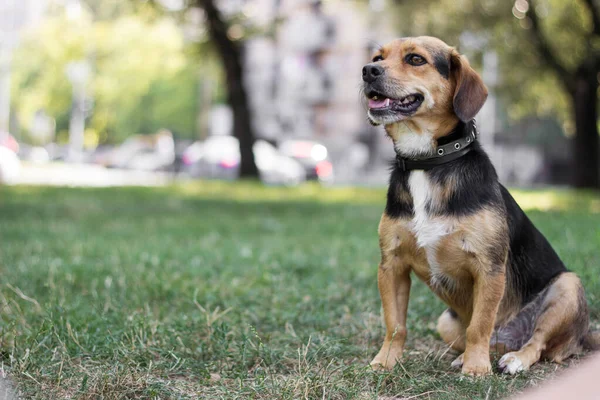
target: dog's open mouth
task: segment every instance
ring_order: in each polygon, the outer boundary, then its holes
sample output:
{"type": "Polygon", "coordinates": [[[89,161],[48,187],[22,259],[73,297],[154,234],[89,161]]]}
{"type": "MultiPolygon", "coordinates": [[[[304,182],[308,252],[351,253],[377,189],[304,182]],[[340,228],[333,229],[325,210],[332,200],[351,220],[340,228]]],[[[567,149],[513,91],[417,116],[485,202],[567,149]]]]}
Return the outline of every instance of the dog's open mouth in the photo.
{"type": "Polygon", "coordinates": [[[375,92],[373,92],[368,94],[368,105],[369,109],[372,113],[387,112],[395,112],[407,115],[414,113],[424,101],[424,96],[418,93],[412,94],[399,99],[391,99],[375,92]]]}

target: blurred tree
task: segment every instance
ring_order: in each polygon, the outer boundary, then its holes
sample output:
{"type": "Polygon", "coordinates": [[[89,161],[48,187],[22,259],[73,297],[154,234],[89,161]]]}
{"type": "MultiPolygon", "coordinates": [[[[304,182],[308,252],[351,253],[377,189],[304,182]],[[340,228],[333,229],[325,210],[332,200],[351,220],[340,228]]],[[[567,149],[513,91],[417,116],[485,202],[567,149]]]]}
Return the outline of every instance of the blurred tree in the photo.
{"type": "MultiPolygon", "coordinates": [[[[532,43],[536,48],[538,54],[548,67],[552,69],[559,79],[565,91],[571,98],[575,131],[573,143],[574,167],[574,179],[573,184],[578,187],[600,188],[599,142],[597,121],[598,117],[598,99],[600,64],[600,10],[595,0],[583,0],[583,5],[587,8],[586,16],[581,18],[576,11],[571,21],[563,21],[574,23],[571,27],[571,31],[576,33],[575,43],[568,43],[557,51],[554,46],[559,44],[551,44],[556,33],[550,28],[543,29],[538,13],[543,15],[546,11],[540,12],[534,1],[517,0],[514,6],[517,12],[524,12],[529,22],[529,30],[532,43]],[[572,59],[565,63],[557,53],[568,53],[575,50],[575,54],[567,56],[572,59]]],[[[554,29],[561,29],[557,25],[554,29]]],[[[573,4],[571,8],[577,7],[573,4]]]]}
{"type": "Polygon", "coordinates": [[[231,39],[228,33],[229,27],[223,16],[217,7],[214,0],[193,0],[190,5],[202,8],[205,13],[210,39],[221,59],[226,77],[227,100],[233,112],[233,135],[239,139],[241,159],[240,172],[240,177],[258,177],[258,170],[254,161],[253,147],[255,136],[252,124],[252,117],[249,106],[248,98],[245,87],[242,54],[240,43],[231,39]]]}
{"type": "Polygon", "coordinates": [[[504,100],[509,117],[515,120],[531,114],[556,117],[562,122],[566,132],[573,135],[571,154],[573,163],[572,184],[578,187],[600,188],[600,163],[597,121],[598,75],[600,68],[600,15],[597,3],[593,0],[521,0],[502,2],[491,0],[429,0],[417,1],[395,0],[394,16],[401,30],[400,35],[418,35],[425,34],[437,36],[452,45],[464,44],[460,50],[468,54],[472,62],[478,64],[483,51],[493,50],[499,55],[500,83],[496,89],[504,100]]]}
{"type": "Polygon", "coordinates": [[[54,10],[41,26],[27,33],[15,55],[14,65],[13,102],[21,125],[27,132],[36,113],[42,110],[56,119],[58,138],[66,138],[72,97],[70,84],[66,77],[66,66],[71,62],[86,59],[92,63],[94,72],[88,90],[91,109],[85,134],[96,138],[86,138],[88,143],[119,143],[132,134],[153,132],[166,127],[182,137],[196,138],[196,120],[198,100],[198,82],[200,73],[218,79],[218,71],[210,62],[199,65],[188,51],[180,29],[175,20],[147,11],[119,9],[124,13],[113,19],[109,5],[116,2],[95,2],[95,6],[108,5],[98,10],[99,16],[86,12],[76,20],[70,20],[60,9],[54,10]]]}

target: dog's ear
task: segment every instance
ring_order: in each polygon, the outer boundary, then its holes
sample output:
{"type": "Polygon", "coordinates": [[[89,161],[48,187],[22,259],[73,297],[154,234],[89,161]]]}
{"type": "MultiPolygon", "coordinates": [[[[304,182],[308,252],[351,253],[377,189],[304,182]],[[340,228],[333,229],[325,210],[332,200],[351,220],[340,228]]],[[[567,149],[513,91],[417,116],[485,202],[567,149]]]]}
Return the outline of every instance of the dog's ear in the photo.
{"type": "Polygon", "coordinates": [[[453,105],[454,111],[461,121],[466,122],[474,118],[486,101],[488,94],[487,89],[478,73],[471,67],[466,57],[460,55],[457,51],[453,49],[451,55],[451,72],[456,83],[453,99],[453,105]]]}

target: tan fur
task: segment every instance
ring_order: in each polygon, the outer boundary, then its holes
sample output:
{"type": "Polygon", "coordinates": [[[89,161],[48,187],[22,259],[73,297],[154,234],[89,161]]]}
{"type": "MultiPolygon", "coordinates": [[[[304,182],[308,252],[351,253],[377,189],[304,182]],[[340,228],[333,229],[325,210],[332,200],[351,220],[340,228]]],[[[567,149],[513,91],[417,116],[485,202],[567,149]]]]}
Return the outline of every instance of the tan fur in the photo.
{"type": "Polygon", "coordinates": [[[447,309],[440,316],[437,323],[437,330],[443,340],[453,349],[460,352],[464,352],[466,347],[466,330],[463,324],[458,320],[452,317],[447,309]]]}
{"type": "Polygon", "coordinates": [[[451,64],[453,68],[453,74],[456,84],[453,99],[453,105],[454,111],[459,118],[464,121],[472,120],[477,113],[486,99],[488,94],[487,90],[481,78],[471,67],[466,57],[460,55],[454,48],[451,53],[451,64]]]}
{"type": "MultiPolygon", "coordinates": [[[[458,122],[458,118],[453,111],[453,98],[456,85],[456,76],[448,80],[443,79],[431,64],[425,65],[421,68],[412,68],[403,62],[404,57],[410,53],[417,52],[426,57],[427,61],[431,63],[433,57],[426,48],[438,47],[450,51],[450,47],[438,39],[430,37],[419,37],[421,38],[398,39],[381,48],[375,55],[382,55],[384,59],[382,63],[394,84],[398,89],[396,96],[398,98],[416,91],[415,88],[427,91],[431,96],[433,107],[423,107],[409,120],[399,123],[402,127],[416,133],[431,132],[435,138],[442,136],[448,132],[458,122]]],[[[387,133],[392,139],[397,140],[399,133],[398,124],[390,124],[385,127],[387,133]]]]}
{"type": "Polygon", "coordinates": [[[392,368],[401,357],[406,337],[406,316],[410,286],[410,266],[414,262],[413,255],[418,252],[415,239],[404,230],[398,229],[391,219],[384,214],[380,222],[379,229],[381,260],[378,271],[378,286],[383,306],[386,329],[385,339],[380,351],[371,363],[374,367],[392,368]]]}
{"type": "MultiPolygon", "coordinates": [[[[503,210],[485,208],[468,217],[429,216],[428,223],[444,227],[447,231],[440,235],[439,241],[427,250],[421,246],[413,230],[413,220],[406,218],[390,218],[384,213],[378,226],[381,260],[378,271],[378,285],[383,306],[386,331],[383,346],[370,365],[391,369],[401,357],[407,333],[406,316],[411,282],[410,277],[411,272],[428,285],[433,292],[456,312],[459,318],[453,318],[447,310],[438,320],[438,330],[443,340],[458,351],[464,351],[452,365],[462,367],[463,374],[484,375],[491,372],[490,347],[492,333],[512,319],[521,311],[522,295],[513,287],[506,284],[509,243],[507,220],[503,210]]],[[[424,103],[410,118],[384,126],[387,133],[395,143],[407,132],[432,135],[432,149],[436,139],[449,133],[459,120],[472,119],[487,97],[487,91],[480,78],[464,57],[438,39],[425,37],[396,40],[385,46],[376,55],[384,56],[382,63],[389,81],[390,95],[399,98],[413,92],[426,93],[424,103]],[[432,51],[448,55],[452,68],[447,80],[432,65],[432,51]],[[410,53],[418,53],[426,58],[428,64],[415,68],[405,63],[403,58],[410,53]]],[[[587,323],[572,324],[575,319],[587,318],[587,311],[580,282],[574,274],[564,273],[551,284],[542,305],[531,340],[515,353],[506,353],[505,358],[518,357],[526,369],[543,355],[555,361],[559,361],[579,350],[581,346],[573,339],[582,336],[571,332],[574,326],[587,328],[587,323]]],[[[428,193],[432,210],[447,202],[453,194],[457,176],[444,185],[431,185],[428,193]]],[[[491,349],[503,354],[512,350],[499,343],[491,349]]],[[[413,202],[410,193],[401,192],[403,202],[413,202]]]]}

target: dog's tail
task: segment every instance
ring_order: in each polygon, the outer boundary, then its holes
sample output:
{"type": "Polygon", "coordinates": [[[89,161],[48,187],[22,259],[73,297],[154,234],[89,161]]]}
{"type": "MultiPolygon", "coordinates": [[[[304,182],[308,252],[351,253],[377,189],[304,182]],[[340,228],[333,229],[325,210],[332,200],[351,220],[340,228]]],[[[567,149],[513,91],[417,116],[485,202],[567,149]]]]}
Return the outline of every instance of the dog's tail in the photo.
{"type": "Polygon", "coordinates": [[[595,332],[590,331],[584,338],[583,341],[583,345],[584,349],[589,350],[594,350],[592,351],[600,350],[600,331],[593,331],[595,332]]]}

